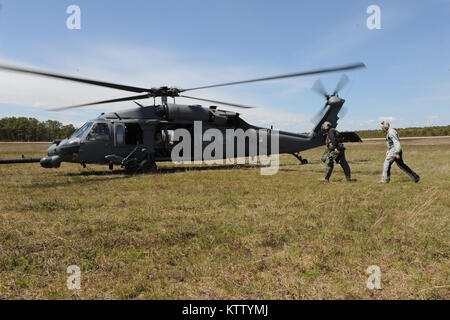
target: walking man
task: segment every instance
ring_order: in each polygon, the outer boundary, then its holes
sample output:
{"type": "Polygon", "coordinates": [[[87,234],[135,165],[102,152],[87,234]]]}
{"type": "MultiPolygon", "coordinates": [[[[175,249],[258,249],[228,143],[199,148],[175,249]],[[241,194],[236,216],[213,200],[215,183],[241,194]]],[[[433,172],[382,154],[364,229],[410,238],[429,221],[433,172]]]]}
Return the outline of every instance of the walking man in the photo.
{"type": "Polygon", "coordinates": [[[327,133],[326,144],[328,150],[326,154],[326,158],[324,159],[326,164],[326,174],[324,179],[319,180],[323,182],[328,182],[333,170],[335,162],[340,164],[345,174],[347,182],[355,181],[351,179],[351,171],[345,157],[345,148],[342,143],[341,134],[334,128],[332,128],[332,124],[327,121],[322,124],[322,130],[327,133]]]}
{"type": "Polygon", "coordinates": [[[390,174],[392,163],[396,162],[399,168],[405,172],[415,183],[419,182],[420,178],[417,174],[413,171],[403,162],[402,155],[402,148],[401,148],[399,135],[395,129],[391,127],[389,121],[383,121],[381,124],[382,131],[386,132],[386,143],[387,147],[386,158],[384,162],[383,171],[382,176],[381,183],[390,183],[390,174]]]}

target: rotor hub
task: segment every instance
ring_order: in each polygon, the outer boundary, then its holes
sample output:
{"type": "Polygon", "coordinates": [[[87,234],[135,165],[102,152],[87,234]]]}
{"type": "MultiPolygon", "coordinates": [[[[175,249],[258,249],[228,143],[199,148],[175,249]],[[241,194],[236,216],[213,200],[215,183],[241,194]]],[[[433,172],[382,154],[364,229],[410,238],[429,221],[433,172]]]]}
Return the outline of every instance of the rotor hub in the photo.
{"type": "Polygon", "coordinates": [[[161,86],[163,87],[155,88],[151,88],[149,92],[149,95],[152,97],[178,97],[181,90],[177,88],[172,88],[165,86],[161,86]]]}

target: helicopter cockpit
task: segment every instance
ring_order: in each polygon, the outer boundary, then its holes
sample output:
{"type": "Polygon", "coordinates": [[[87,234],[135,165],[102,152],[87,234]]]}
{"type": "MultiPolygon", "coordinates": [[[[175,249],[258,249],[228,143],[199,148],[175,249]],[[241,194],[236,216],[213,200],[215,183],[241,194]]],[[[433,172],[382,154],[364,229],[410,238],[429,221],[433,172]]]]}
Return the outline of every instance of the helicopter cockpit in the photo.
{"type": "Polygon", "coordinates": [[[92,127],[92,128],[86,137],[87,142],[88,141],[108,141],[110,140],[109,127],[107,123],[101,122],[96,122],[92,127]]]}
{"type": "Polygon", "coordinates": [[[67,139],[71,140],[77,138],[81,140],[92,141],[110,141],[110,132],[108,123],[102,122],[87,122],[67,139]]]}

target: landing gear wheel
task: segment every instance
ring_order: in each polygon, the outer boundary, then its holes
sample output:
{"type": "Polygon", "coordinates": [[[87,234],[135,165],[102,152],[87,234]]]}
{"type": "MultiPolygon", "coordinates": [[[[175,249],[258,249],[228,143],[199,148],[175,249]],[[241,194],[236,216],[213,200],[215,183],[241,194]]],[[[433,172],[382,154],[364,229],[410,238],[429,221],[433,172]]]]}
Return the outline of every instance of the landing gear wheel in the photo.
{"type": "Polygon", "coordinates": [[[138,171],[139,167],[139,163],[137,159],[131,159],[126,163],[125,168],[125,170],[130,173],[134,173],[138,171]]]}
{"type": "Polygon", "coordinates": [[[155,172],[157,168],[155,161],[147,160],[148,159],[141,161],[139,165],[138,170],[144,172],[155,172]]]}
{"type": "Polygon", "coordinates": [[[302,165],[308,164],[308,160],[306,159],[302,159],[301,162],[302,165]]]}

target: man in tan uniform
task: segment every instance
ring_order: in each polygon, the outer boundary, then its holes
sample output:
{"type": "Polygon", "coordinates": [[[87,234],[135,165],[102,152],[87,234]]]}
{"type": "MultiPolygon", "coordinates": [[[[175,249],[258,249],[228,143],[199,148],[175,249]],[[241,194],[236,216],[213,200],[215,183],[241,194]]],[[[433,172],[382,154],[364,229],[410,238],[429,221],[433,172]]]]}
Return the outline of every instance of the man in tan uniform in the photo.
{"type": "Polygon", "coordinates": [[[383,183],[390,183],[390,173],[391,167],[394,162],[397,163],[398,167],[406,173],[416,183],[420,181],[420,177],[403,162],[402,153],[402,148],[400,144],[400,139],[398,134],[396,130],[389,125],[391,124],[387,121],[383,121],[381,124],[382,131],[386,132],[386,141],[387,149],[385,162],[384,162],[382,178],[380,182],[383,183]]]}

